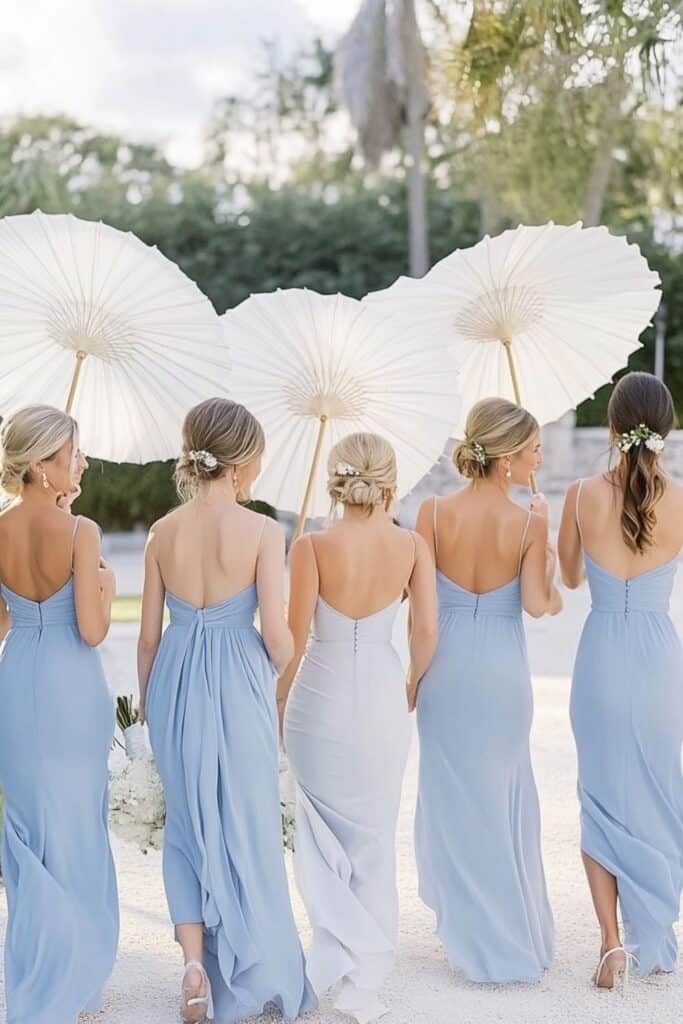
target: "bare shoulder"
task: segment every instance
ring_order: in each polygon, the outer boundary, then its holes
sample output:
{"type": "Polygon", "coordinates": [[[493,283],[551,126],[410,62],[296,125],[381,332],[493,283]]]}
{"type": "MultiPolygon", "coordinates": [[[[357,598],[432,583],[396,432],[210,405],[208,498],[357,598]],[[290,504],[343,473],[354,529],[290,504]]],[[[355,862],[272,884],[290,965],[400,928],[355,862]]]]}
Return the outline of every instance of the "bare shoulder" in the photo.
{"type": "Polygon", "coordinates": [[[177,525],[185,519],[186,515],[186,506],[180,505],[167,513],[153,523],[149,530],[148,535],[150,539],[162,537],[169,531],[173,530],[177,525]]]}
{"type": "Polygon", "coordinates": [[[285,535],[284,530],[280,523],[270,516],[264,516],[261,513],[249,512],[257,517],[257,529],[262,532],[262,539],[267,543],[284,543],[285,539],[285,535]]]}
{"type": "Polygon", "coordinates": [[[415,544],[415,549],[416,559],[428,557],[431,563],[432,557],[430,549],[425,538],[415,531],[409,531],[415,544]]]}
{"type": "Polygon", "coordinates": [[[6,524],[16,518],[20,508],[20,504],[15,501],[11,501],[0,509],[0,523],[6,524]]]}
{"type": "Polygon", "coordinates": [[[576,481],[569,487],[567,494],[572,493],[574,497],[580,492],[582,497],[585,494],[589,496],[600,496],[612,490],[613,485],[609,478],[609,474],[603,472],[591,475],[576,481]]]}
{"type": "Polygon", "coordinates": [[[670,478],[669,478],[667,482],[665,493],[672,500],[678,502],[683,503],[683,484],[670,478]]]}
{"type": "Polygon", "coordinates": [[[439,495],[431,495],[422,501],[419,507],[417,519],[418,522],[429,517],[431,518],[433,515],[435,507],[440,503],[439,495]]]}
{"type": "Polygon", "coordinates": [[[84,516],[72,517],[70,513],[64,512],[65,524],[66,526],[66,520],[70,520],[69,527],[75,530],[76,524],[74,520],[78,519],[78,524],[77,537],[86,536],[90,538],[95,538],[99,541],[101,537],[101,533],[99,525],[96,521],[84,516]]]}
{"type": "Polygon", "coordinates": [[[677,518],[680,518],[683,511],[683,484],[669,478],[661,499],[663,509],[666,508],[669,512],[677,518]]]}

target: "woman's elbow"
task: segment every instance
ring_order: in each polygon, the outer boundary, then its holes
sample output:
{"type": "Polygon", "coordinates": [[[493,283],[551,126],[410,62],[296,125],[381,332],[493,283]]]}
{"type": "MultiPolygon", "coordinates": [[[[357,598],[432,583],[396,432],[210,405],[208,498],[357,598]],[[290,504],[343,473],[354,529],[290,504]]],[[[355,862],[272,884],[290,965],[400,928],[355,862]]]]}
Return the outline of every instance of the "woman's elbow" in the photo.
{"type": "Polygon", "coordinates": [[[564,585],[568,589],[573,590],[577,589],[582,584],[584,576],[582,571],[573,572],[561,567],[561,578],[564,585]]]}
{"type": "Polygon", "coordinates": [[[138,639],[138,658],[152,661],[155,657],[160,644],[161,637],[160,634],[153,637],[147,637],[141,634],[138,639]]]}
{"type": "Polygon", "coordinates": [[[264,630],[263,635],[263,641],[269,656],[271,660],[275,665],[279,673],[282,673],[289,665],[294,657],[295,649],[294,641],[291,632],[287,629],[274,631],[264,630]]]}
{"type": "Polygon", "coordinates": [[[418,647],[422,650],[431,655],[435,652],[438,641],[438,627],[436,622],[414,627],[411,633],[411,643],[414,647],[418,647]]]}
{"type": "Polygon", "coordinates": [[[82,639],[86,645],[92,648],[96,648],[103,642],[107,635],[109,628],[108,623],[105,627],[95,628],[89,626],[85,627],[79,627],[79,631],[82,639]]]}

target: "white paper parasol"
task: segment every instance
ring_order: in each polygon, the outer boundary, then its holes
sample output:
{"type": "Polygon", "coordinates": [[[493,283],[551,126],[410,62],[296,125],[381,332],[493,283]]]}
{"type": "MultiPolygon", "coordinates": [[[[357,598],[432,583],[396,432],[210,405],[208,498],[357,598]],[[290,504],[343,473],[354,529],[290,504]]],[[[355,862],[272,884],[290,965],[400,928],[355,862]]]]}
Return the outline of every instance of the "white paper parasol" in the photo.
{"type": "Polygon", "coordinates": [[[175,264],[131,234],[68,215],[45,215],[39,211],[30,215],[6,217],[0,223],[0,411],[39,401],[70,410],[79,422],[83,450],[90,456],[116,461],[144,462],[173,457],[179,448],[181,422],[190,405],[226,390],[229,360],[218,317],[209,301],[175,264]]]}
{"type": "Polygon", "coordinates": [[[422,280],[399,278],[391,288],[366,296],[363,302],[375,310],[390,314],[399,334],[450,344],[461,373],[461,418],[451,425],[460,436],[469,410],[478,399],[496,395],[514,400],[528,408],[542,424],[555,420],[606,384],[640,345],[639,336],[650,320],[660,301],[659,276],[650,270],[638,247],[610,234],[605,227],[559,226],[551,223],[538,227],[521,226],[493,238],[487,237],[470,249],[456,251],[436,264],[422,280]]]}
{"type": "Polygon", "coordinates": [[[382,331],[382,323],[358,301],[341,295],[322,295],[300,288],[253,296],[222,317],[233,363],[231,381],[233,397],[247,406],[262,422],[267,436],[267,454],[256,493],[280,508],[300,512],[300,530],[307,514],[319,516],[329,513],[330,502],[325,489],[327,455],[333,444],[345,434],[361,430],[382,434],[396,449],[401,495],[409,491],[437,461],[452,429],[458,406],[457,372],[446,350],[431,346],[424,349],[412,339],[396,340],[382,331]]]}

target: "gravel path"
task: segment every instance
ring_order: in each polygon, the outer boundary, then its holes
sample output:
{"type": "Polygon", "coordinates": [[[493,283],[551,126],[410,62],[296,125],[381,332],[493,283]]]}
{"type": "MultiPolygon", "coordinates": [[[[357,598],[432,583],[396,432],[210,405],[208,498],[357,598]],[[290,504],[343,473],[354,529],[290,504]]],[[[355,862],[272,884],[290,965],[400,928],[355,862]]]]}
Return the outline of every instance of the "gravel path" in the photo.
{"type": "MultiPolygon", "coordinates": [[[[598,953],[597,932],[578,853],[578,813],[575,795],[575,758],[568,718],[569,676],[572,658],[587,603],[586,593],[568,595],[566,614],[555,620],[527,622],[536,700],[533,753],[542,806],[546,871],[557,928],[557,952],[554,965],[537,985],[475,986],[451,971],[433,931],[431,915],[418,900],[412,846],[412,827],[416,790],[417,748],[414,742],[406,774],[398,837],[398,869],[401,904],[401,930],[398,960],[384,993],[389,1010],[383,1024],[580,1024],[617,1021],[621,1024],[655,1024],[678,1020],[683,1002],[683,973],[644,980],[633,979],[626,998],[595,991],[589,983],[598,953]]],[[[171,1024],[177,1020],[180,959],[169,929],[158,852],[144,855],[114,839],[120,892],[122,920],[120,954],[106,999],[105,1013],[93,1019],[105,1024],[171,1024]]],[[[133,691],[135,627],[119,626],[103,650],[108,673],[120,693],[133,691]]],[[[325,1005],[305,1019],[312,1024],[341,1024],[349,1020],[325,1005]]],[[[309,936],[304,912],[292,882],[293,901],[304,944],[309,936]]],[[[676,588],[673,617],[680,627],[683,622],[683,581],[676,588]]],[[[5,899],[0,900],[0,942],[4,931],[5,899]]],[[[0,989],[0,1012],[5,1009],[0,989]]]]}

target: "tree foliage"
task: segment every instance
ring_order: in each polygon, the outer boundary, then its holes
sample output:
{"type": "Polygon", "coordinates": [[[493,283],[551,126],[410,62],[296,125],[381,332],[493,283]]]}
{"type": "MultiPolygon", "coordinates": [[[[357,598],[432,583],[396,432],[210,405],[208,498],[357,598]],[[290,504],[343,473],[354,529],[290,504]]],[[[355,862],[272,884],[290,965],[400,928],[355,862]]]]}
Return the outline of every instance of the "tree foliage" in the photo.
{"type": "MultiPolygon", "coordinates": [[[[483,231],[525,222],[576,221],[591,207],[610,228],[635,240],[662,278],[668,313],[666,377],[683,411],[683,119],[678,86],[671,74],[671,51],[682,35],[673,5],[656,0],[623,3],[616,0],[477,0],[468,7],[459,0],[418,0],[429,48],[432,101],[427,135],[431,178],[427,207],[433,260],[477,241],[483,231]]],[[[205,163],[193,172],[173,166],[156,146],[139,144],[62,117],[20,117],[0,125],[0,215],[34,211],[70,212],[132,231],[176,261],[222,312],[255,292],[299,285],[358,297],[388,285],[407,269],[407,181],[401,155],[388,153],[377,170],[365,171],[353,156],[353,132],[333,97],[331,52],[315,42],[282,66],[269,49],[250,93],[219,102],[208,125],[205,163]]],[[[110,467],[95,463],[88,474],[80,508],[112,529],[148,524],[175,502],[170,465],[110,467]]],[[[579,423],[604,422],[605,393],[579,409],[579,423]]],[[[653,368],[653,331],[631,366],[653,368]]]]}

